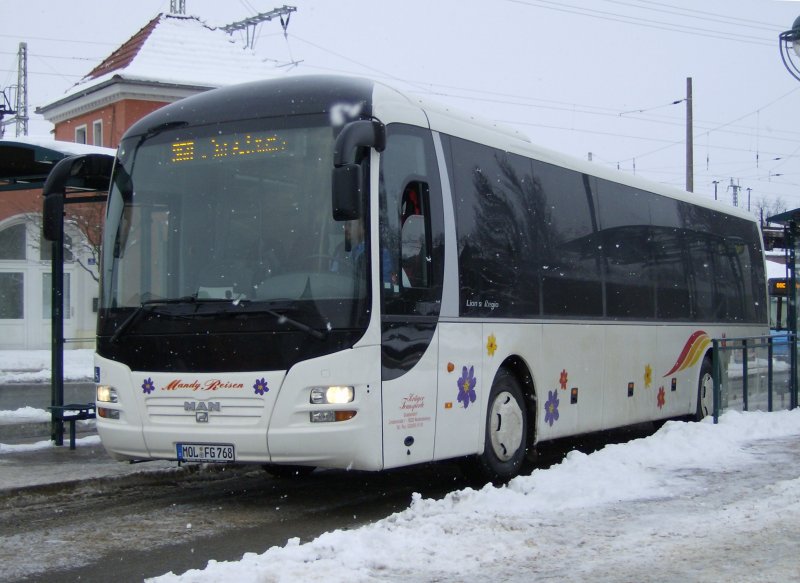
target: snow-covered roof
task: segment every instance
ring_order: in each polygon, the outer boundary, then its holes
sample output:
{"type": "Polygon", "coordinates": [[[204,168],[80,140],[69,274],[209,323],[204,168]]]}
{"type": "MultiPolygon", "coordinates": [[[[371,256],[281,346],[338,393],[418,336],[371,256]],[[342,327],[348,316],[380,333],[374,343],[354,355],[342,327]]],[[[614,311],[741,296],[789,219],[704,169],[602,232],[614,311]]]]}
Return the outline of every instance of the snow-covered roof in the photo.
{"type": "Polygon", "coordinates": [[[72,155],[85,154],[105,154],[113,157],[115,151],[111,149],[44,138],[16,137],[18,138],[0,139],[0,192],[16,190],[32,190],[41,188],[55,164],[62,159],[72,155]]]}
{"type": "Polygon", "coordinates": [[[274,67],[241,46],[226,32],[206,25],[198,17],[159,14],[111,54],[60,98],[52,103],[42,106],[39,111],[44,112],[65,102],[103,88],[112,82],[126,82],[159,86],[182,86],[200,90],[267,78],[274,76],[274,67]]]}

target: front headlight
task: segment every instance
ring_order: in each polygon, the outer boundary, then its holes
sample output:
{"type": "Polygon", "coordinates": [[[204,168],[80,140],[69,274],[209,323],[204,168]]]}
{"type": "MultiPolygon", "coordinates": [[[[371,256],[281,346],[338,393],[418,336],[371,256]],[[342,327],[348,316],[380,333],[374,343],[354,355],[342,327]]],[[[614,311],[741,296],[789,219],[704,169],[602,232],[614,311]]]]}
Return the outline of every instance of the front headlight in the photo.
{"type": "Polygon", "coordinates": [[[118,403],[118,395],[116,389],[108,385],[98,385],[96,389],[96,400],[99,402],[114,403],[118,403]]]}
{"type": "Polygon", "coordinates": [[[343,404],[352,402],[354,399],[354,388],[351,386],[329,386],[325,387],[311,387],[310,402],[313,404],[343,404]]]}

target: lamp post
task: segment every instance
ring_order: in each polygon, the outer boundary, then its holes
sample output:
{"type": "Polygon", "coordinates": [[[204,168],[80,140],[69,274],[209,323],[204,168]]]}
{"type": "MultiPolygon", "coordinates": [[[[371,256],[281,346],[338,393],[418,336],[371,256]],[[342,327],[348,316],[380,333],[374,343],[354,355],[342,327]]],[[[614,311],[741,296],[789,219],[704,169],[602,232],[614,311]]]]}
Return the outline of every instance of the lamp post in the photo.
{"type": "Polygon", "coordinates": [[[800,16],[794,22],[791,29],[780,34],[779,37],[779,43],[781,55],[784,64],[787,69],[794,78],[800,81],[800,66],[797,61],[800,61],[800,16]]]}

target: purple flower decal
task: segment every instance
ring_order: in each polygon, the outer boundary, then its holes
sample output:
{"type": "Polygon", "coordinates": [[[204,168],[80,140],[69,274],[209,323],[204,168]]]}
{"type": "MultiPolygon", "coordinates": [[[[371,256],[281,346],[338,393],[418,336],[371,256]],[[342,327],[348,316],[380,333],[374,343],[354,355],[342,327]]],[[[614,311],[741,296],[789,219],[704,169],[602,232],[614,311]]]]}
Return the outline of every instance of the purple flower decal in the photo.
{"type": "Polygon", "coordinates": [[[256,379],[255,383],[253,387],[255,391],[255,394],[262,395],[269,391],[269,387],[267,385],[267,381],[263,378],[259,379],[256,379]]]}
{"type": "Polygon", "coordinates": [[[545,405],[545,422],[552,426],[554,422],[559,419],[559,414],[558,410],[559,402],[557,391],[548,391],[548,399],[545,405]]]}
{"type": "Polygon", "coordinates": [[[155,390],[155,387],[153,382],[151,378],[146,378],[148,379],[145,379],[141,387],[142,388],[144,393],[149,395],[151,393],[155,390]]]}
{"type": "Polygon", "coordinates": [[[475,389],[477,382],[474,376],[474,367],[470,366],[469,371],[465,365],[462,369],[462,375],[457,382],[459,392],[457,401],[463,403],[464,408],[466,409],[470,403],[476,401],[476,394],[475,389]]]}

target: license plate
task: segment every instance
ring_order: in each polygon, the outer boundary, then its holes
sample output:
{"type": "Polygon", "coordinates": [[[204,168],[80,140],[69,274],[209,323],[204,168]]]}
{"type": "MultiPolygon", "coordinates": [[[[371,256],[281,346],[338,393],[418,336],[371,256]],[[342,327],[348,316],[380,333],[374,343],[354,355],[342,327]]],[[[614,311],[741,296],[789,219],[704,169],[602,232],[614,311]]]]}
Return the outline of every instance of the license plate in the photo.
{"type": "Polygon", "coordinates": [[[194,462],[214,462],[223,463],[235,461],[235,455],[234,446],[229,444],[209,444],[187,443],[177,443],[177,457],[179,461],[194,462]]]}

